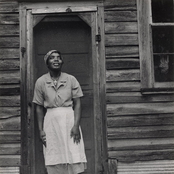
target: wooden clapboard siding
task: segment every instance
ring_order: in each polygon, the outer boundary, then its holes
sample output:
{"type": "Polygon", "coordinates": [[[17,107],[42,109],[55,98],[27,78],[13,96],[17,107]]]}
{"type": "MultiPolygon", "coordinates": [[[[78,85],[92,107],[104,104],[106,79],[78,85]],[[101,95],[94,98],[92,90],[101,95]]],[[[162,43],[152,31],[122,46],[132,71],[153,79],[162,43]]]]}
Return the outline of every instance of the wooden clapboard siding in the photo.
{"type": "Polygon", "coordinates": [[[11,95],[9,96],[14,95],[20,95],[20,85],[18,84],[11,84],[10,86],[8,85],[0,85],[0,96],[6,96],[11,95]]]}
{"type": "Polygon", "coordinates": [[[19,58],[19,48],[0,48],[0,56],[1,54],[0,59],[8,59],[15,58],[19,58]]]}
{"type": "Polygon", "coordinates": [[[110,174],[130,174],[139,173],[144,174],[163,173],[170,173],[174,172],[174,167],[167,169],[168,166],[172,166],[169,161],[174,160],[174,96],[168,94],[142,95],[141,90],[140,71],[139,48],[138,33],[137,12],[136,0],[105,0],[105,39],[106,61],[106,104],[108,143],[108,170],[110,174]],[[168,160],[170,165],[167,165],[164,160],[168,160]],[[156,163],[155,160],[160,160],[161,162],[156,163]],[[149,161],[149,164],[145,163],[145,161],[149,161]],[[143,161],[139,163],[135,161],[143,161]]]}
{"type": "Polygon", "coordinates": [[[19,24],[19,14],[18,13],[15,13],[11,14],[0,14],[0,24],[19,24]]]}
{"type": "Polygon", "coordinates": [[[173,174],[174,168],[174,161],[172,160],[155,160],[157,161],[140,162],[130,163],[118,162],[117,173],[120,174],[133,174],[137,173],[144,174],[173,174]]]}
{"type": "Polygon", "coordinates": [[[150,95],[142,96],[141,92],[116,92],[114,93],[108,93],[106,99],[107,103],[110,104],[128,103],[141,103],[158,102],[162,102],[160,103],[166,102],[170,102],[174,101],[174,95],[150,95]]]}
{"type": "Polygon", "coordinates": [[[19,167],[0,167],[0,173],[3,174],[19,174],[20,170],[19,172],[19,167]]]}
{"type": "Polygon", "coordinates": [[[16,143],[18,144],[0,144],[0,155],[7,155],[14,154],[19,155],[20,153],[20,144],[16,143]]]}
{"type": "Polygon", "coordinates": [[[156,103],[152,103],[148,102],[150,103],[138,103],[120,104],[108,104],[107,107],[107,113],[108,117],[114,116],[129,115],[134,115],[149,114],[153,114],[170,113],[174,113],[174,102],[156,103]]]}
{"type": "Polygon", "coordinates": [[[5,48],[3,47],[7,48],[6,47],[10,48],[10,47],[14,48],[18,47],[16,48],[19,48],[19,36],[10,36],[12,37],[8,36],[6,37],[0,37],[0,48],[5,48]]]}
{"type": "Polygon", "coordinates": [[[0,173],[6,174],[8,173],[19,174],[19,170],[20,162],[21,156],[20,158],[21,140],[21,128],[20,105],[20,71],[19,48],[19,8],[18,3],[14,1],[1,1],[0,2],[0,61],[0,167],[0,173]]]}

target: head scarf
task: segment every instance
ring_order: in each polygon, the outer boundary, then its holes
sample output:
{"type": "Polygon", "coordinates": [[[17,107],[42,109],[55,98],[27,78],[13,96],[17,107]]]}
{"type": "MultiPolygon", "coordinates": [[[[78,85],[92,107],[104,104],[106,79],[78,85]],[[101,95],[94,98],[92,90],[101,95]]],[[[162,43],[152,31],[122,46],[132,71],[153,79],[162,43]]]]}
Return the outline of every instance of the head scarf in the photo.
{"type": "Polygon", "coordinates": [[[50,50],[44,57],[45,64],[47,64],[47,61],[49,57],[52,53],[58,51],[56,50],[50,50]]]}

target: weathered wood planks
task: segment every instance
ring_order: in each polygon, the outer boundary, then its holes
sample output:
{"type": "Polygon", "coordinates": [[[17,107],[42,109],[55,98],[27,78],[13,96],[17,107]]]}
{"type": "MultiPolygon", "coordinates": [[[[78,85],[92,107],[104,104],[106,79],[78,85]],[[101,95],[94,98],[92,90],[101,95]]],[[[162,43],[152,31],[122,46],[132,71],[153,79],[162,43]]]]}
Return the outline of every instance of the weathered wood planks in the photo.
{"type": "Polygon", "coordinates": [[[7,119],[8,118],[20,116],[20,107],[1,107],[0,110],[0,119],[7,119]]]}
{"type": "Polygon", "coordinates": [[[129,115],[133,115],[150,114],[155,114],[170,113],[174,113],[174,102],[158,103],[153,103],[148,102],[150,103],[138,103],[120,104],[108,104],[107,107],[107,115],[108,117],[113,116],[129,115]]]}
{"type": "Polygon", "coordinates": [[[137,12],[135,11],[113,11],[115,12],[111,11],[106,11],[105,14],[105,21],[115,21],[119,22],[117,21],[124,22],[122,21],[129,22],[133,22],[137,21],[137,12]]]}
{"type": "Polygon", "coordinates": [[[0,25],[0,29],[1,33],[0,31],[0,36],[11,36],[16,35],[14,36],[19,36],[19,25],[0,25]]]}
{"type": "Polygon", "coordinates": [[[174,95],[150,95],[142,96],[141,92],[117,92],[113,93],[108,93],[107,96],[107,103],[110,104],[128,103],[141,103],[158,102],[170,102],[174,101],[174,95]]]}
{"type": "Polygon", "coordinates": [[[18,71],[1,71],[0,76],[0,84],[15,84],[13,83],[18,84],[20,83],[20,72],[18,71]]]}
{"type": "Polygon", "coordinates": [[[111,151],[116,151],[133,150],[131,151],[138,150],[152,150],[157,149],[155,150],[169,149],[173,149],[174,147],[174,138],[155,138],[157,139],[151,138],[147,138],[141,139],[142,138],[138,139],[122,139],[118,140],[116,139],[112,140],[108,140],[108,150],[111,151]],[[126,142],[130,141],[129,142],[129,143],[126,142]]]}
{"type": "Polygon", "coordinates": [[[5,70],[3,71],[10,70],[19,70],[20,68],[20,63],[19,59],[9,59],[11,60],[7,59],[5,59],[1,60],[0,58],[0,71],[1,71],[5,70]]]}
{"type": "Polygon", "coordinates": [[[0,56],[1,54],[0,59],[8,59],[15,58],[19,58],[19,54],[20,52],[19,48],[0,48],[0,56]]]}
{"type": "Polygon", "coordinates": [[[135,138],[133,139],[146,138],[157,138],[174,137],[174,126],[149,126],[133,127],[129,126],[131,127],[124,127],[108,128],[108,139],[127,139],[125,138],[130,139],[135,138]]]}
{"type": "Polygon", "coordinates": [[[174,164],[173,160],[156,160],[154,161],[146,161],[130,163],[126,162],[118,162],[117,167],[117,173],[120,174],[133,174],[137,173],[142,174],[173,174],[174,168],[174,164]]]}
{"type": "Polygon", "coordinates": [[[0,155],[0,163],[1,167],[8,167],[12,166],[10,167],[15,166],[15,167],[18,166],[20,167],[20,162],[21,164],[20,159],[20,155],[0,155]]]}
{"type": "Polygon", "coordinates": [[[112,46],[125,45],[129,45],[127,46],[134,45],[138,45],[138,35],[136,34],[130,34],[132,35],[128,34],[112,34],[110,35],[106,35],[105,38],[105,46],[112,46]]]}
{"type": "MultiPolygon", "coordinates": [[[[145,150],[128,151],[109,151],[109,157],[112,158],[116,158],[118,161],[123,162],[130,162],[141,161],[145,161],[162,160],[173,160],[174,153],[174,149],[169,149],[165,150],[149,150],[143,151],[145,150]]],[[[153,169],[151,172],[152,173],[153,169]]]]}
{"type": "Polygon", "coordinates": [[[0,4],[0,13],[12,13],[17,12],[15,13],[19,12],[18,4],[17,1],[11,1],[10,3],[7,1],[1,1],[0,4]]]}
{"type": "Polygon", "coordinates": [[[20,139],[21,132],[19,131],[1,131],[0,134],[0,142],[1,144],[8,143],[20,143],[21,137],[20,139]]]}
{"type": "Polygon", "coordinates": [[[139,69],[139,60],[134,58],[135,59],[131,58],[133,59],[129,58],[129,59],[124,58],[126,59],[121,59],[117,58],[119,59],[107,59],[106,62],[106,70],[112,70],[127,69],[139,69]]]}
{"type": "Polygon", "coordinates": [[[124,56],[125,57],[131,57],[129,56],[134,57],[138,57],[139,53],[139,49],[138,46],[114,46],[110,47],[106,47],[106,56],[111,56],[115,55],[113,56],[118,57],[124,56]]]}
{"type": "Polygon", "coordinates": [[[138,31],[138,27],[137,22],[106,22],[105,25],[105,32],[106,34],[117,33],[121,34],[122,33],[137,33],[138,31]]]}
{"type": "Polygon", "coordinates": [[[7,14],[9,13],[5,14],[0,14],[0,24],[19,24],[19,14],[18,13],[16,14],[17,13],[11,14],[7,14]]]}
{"type": "Polygon", "coordinates": [[[20,168],[18,167],[0,167],[0,173],[3,174],[19,174],[20,172],[20,168]]]}
{"type": "Polygon", "coordinates": [[[0,48],[5,48],[3,47],[8,48],[19,48],[19,36],[14,37],[10,37],[8,36],[6,37],[1,37],[0,42],[0,48]]]}
{"type": "Polygon", "coordinates": [[[140,79],[140,75],[139,70],[119,70],[115,71],[117,70],[110,71],[112,70],[108,70],[107,72],[106,70],[106,81],[110,81],[108,82],[113,81],[139,81],[140,79]]]}
{"type": "Polygon", "coordinates": [[[131,125],[132,127],[139,126],[152,126],[173,125],[174,123],[174,114],[160,114],[150,115],[150,114],[148,115],[131,116],[115,117],[109,117],[107,120],[108,129],[109,128],[127,127],[129,127],[131,125]]]}
{"type": "Polygon", "coordinates": [[[11,155],[9,154],[19,155],[20,153],[20,144],[16,143],[18,144],[0,144],[0,155],[11,155]]]}

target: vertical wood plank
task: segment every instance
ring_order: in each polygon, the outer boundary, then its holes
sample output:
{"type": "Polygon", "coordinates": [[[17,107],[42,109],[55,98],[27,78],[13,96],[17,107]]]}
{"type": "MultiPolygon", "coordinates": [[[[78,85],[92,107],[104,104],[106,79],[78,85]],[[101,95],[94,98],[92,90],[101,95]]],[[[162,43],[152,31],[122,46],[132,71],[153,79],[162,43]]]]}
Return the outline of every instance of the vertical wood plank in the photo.
{"type": "Polygon", "coordinates": [[[27,68],[27,58],[26,54],[24,50],[26,49],[26,29],[27,31],[26,24],[26,10],[24,9],[25,10],[20,10],[20,49],[24,51],[23,54],[21,51],[20,54],[20,59],[21,77],[21,88],[20,86],[21,92],[21,116],[22,114],[21,121],[21,155],[21,167],[20,172],[22,173],[29,174],[28,165],[28,128],[27,123],[28,125],[27,114],[27,85],[26,87],[27,81],[27,76],[26,72],[27,68]]]}
{"type": "Polygon", "coordinates": [[[101,115],[100,132],[98,132],[98,135],[101,136],[100,142],[99,143],[101,147],[101,160],[103,168],[102,170],[107,171],[107,150],[107,133],[106,108],[106,85],[105,87],[106,81],[106,70],[105,63],[106,65],[105,58],[105,39],[104,32],[105,34],[104,19],[104,8],[103,6],[99,6],[98,9],[98,23],[99,31],[101,36],[101,40],[98,44],[99,62],[99,77],[100,75],[99,82],[100,80],[99,86],[99,90],[100,96],[99,103],[101,103],[100,109],[101,111],[101,115]]]}
{"type": "Polygon", "coordinates": [[[109,159],[108,162],[108,173],[111,174],[117,174],[117,160],[115,159],[109,159]]]}
{"type": "Polygon", "coordinates": [[[98,31],[97,26],[96,14],[95,12],[91,14],[91,22],[92,20],[91,26],[92,44],[92,62],[93,70],[95,70],[93,74],[93,80],[94,98],[94,102],[93,100],[94,106],[94,133],[95,145],[94,143],[95,149],[95,173],[96,173],[101,170],[100,159],[98,157],[100,153],[100,151],[97,144],[98,144],[98,136],[97,132],[98,132],[97,128],[98,122],[97,124],[98,118],[96,118],[100,115],[99,110],[99,105],[97,105],[99,97],[99,93],[98,86],[99,82],[98,71],[98,58],[97,45],[95,39],[95,37],[98,31]]]}
{"type": "Polygon", "coordinates": [[[153,81],[153,69],[152,64],[153,66],[152,59],[152,49],[151,45],[152,43],[150,27],[150,5],[150,1],[148,0],[137,0],[138,19],[138,23],[139,39],[139,49],[140,59],[141,81],[142,88],[151,88],[154,86],[153,81]]]}
{"type": "Polygon", "coordinates": [[[34,157],[35,151],[34,136],[34,111],[32,107],[33,88],[34,84],[33,75],[34,70],[33,69],[33,31],[33,19],[32,10],[27,10],[27,85],[27,109],[28,117],[27,115],[28,129],[28,137],[29,135],[28,142],[28,163],[31,169],[31,173],[35,173],[35,164],[34,157]]]}

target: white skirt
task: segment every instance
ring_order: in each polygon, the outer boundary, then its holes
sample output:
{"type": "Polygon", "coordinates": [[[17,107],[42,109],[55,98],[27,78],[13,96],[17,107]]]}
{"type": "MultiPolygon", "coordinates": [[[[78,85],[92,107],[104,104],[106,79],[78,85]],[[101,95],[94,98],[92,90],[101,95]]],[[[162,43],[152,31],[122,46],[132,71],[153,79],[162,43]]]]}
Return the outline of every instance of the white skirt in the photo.
{"type": "Polygon", "coordinates": [[[74,124],[74,112],[72,108],[70,107],[57,107],[59,108],[55,108],[47,109],[47,112],[44,118],[44,130],[46,134],[46,146],[44,155],[45,157],[45,165],[47,165],[67,164],[87,163],[84,147],[84,143],[82,134],[80,128],[81,138],[80,143],[76,144],[73,139],[70,135],[71,130],[74,124]]]}

